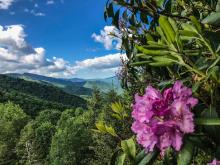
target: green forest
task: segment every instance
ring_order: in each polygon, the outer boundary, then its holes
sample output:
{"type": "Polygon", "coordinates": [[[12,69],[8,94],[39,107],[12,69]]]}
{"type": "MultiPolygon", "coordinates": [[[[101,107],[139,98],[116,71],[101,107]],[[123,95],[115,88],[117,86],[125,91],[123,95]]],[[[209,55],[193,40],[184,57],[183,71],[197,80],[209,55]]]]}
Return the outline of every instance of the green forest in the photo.
{"type": "MultiPolygon", "coordinates": [[[[1,91],[0,100],[1,100],[0,109],[0,164],[30,164],[54,164],[58,165],[62,164],[66,165],[73,164],[105,164],[110,161],[112,154],[117,146],[117,140],[110,136],[106,135],[101,135],[97,132],[95,123],[101,120],[109,121],[109,124],[112,120],[116,121],[115,117],[111,116],[112,110],[110,105],[116,102],[123,102],[124,107],[127,104],[124,110],[129,110],[129,101],[124,102],[123,96],[119,96],[114,89],[113,89],[106,93],[102,93],[98,88],[94,88],[92,95],[89,99],[85,100],[77,96],[71,95],[54,86],[41,84],[38,83],[17,78],[13,78],[5,75],[0,75],[0,87],[1,91]]],[[[124,127],[128,127],[129,123],[124,120],[124,127]]],[[[120,130],[119,123],[115,122],[115,126],[120,130]]],[[[125,135],[123,136],[127,137],[130,135],[125,135]]]]}

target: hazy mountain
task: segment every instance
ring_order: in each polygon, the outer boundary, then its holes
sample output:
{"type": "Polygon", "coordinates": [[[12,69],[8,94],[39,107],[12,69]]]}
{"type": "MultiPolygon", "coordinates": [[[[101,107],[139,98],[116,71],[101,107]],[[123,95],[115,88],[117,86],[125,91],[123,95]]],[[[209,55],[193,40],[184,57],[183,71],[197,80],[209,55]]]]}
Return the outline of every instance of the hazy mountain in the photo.
{"type": "Polygon", "coordinates": [[[77,78],[65,79],[48,77],[40,75],[28,73],[20,74],[14,73],[10,73],[9,76],[20,78],[25,79],[23,80],[33,81],[46,84],[51,84],[57,87],[61,88],[66,92],[68,93],[82,96],[83,95],[91,95],[93,87],[94,88],[95,87],[99,88],[102,92],[106,92],[114,88],[119,94],[122,93],[122,89],[120,83],[120,82],[116,76],[104,79],[83,79],[77,78]]]}

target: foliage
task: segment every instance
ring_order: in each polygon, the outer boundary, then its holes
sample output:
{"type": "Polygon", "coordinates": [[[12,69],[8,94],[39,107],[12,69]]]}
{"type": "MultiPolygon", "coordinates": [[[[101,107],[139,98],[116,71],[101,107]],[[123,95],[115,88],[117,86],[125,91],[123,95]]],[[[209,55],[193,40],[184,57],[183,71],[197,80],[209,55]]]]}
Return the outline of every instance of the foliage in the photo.
{"type": "Polygon", "coordinates": [[[35,82],[26,81],[21,79],[16,78],[12,78],[8,76],[2,75],[0,75],[0,102],[4,102],[11,101],[16,104],[20,105],[23,110],[29,115],[33,117],[35,117],[39,112],[39,111],[52,108],[53,109],[58,109],[62,111],[69,108],[84,107],[85,109],[86,105],[86,101],[83,99],[77,96],[71,95],[64,92],[60,89],[52,86],[40,84],[35,82]]]}
{"type": "Polygon", "coordinates": [[[0,104],[0,164],[5,163],[10,164],[14,164],[14,163],[16,159],[16,155],[15,150],[16,142],[19,136],[21,130],[29,120],[28,116],[24,113],[20,107],[13,104],[9,102],[9,103],[4,104],[0,104]]]}
{"type": "MultiPolygon", "coordinates": [[[[180,152],[176,152],[171,150],[170,155],[178,164],[189,164],[196,159],[197,156],[203,152],[210,156],[209,150],[212,158],[219,157],[217,153],[219,146],[219,110],[220,93],[219,89],[220,83],[220,77],[219,73],[220,63],[220,56],[219,52],[220,48],[219,31],[220,22],[219,7],[219,0],[214,0],[210,1],[202,0],[189,1],[185,0],[178,1],[166,0],[107,0],[104,16],[106,20],[110,18],[112,24],[119,30],[122,41],[121,50],[127,54],[127,61],[124,61],[124,65],[120,75],[122,80],[123,86],[132,96],[136,93],[144,94],[144,87],[149,84],[159,88],[162,92],[166,88],[171,86],[176,80],[180,80],[193,90],[193,95],[199,99],[199,103],[193,110],[196,121],[196,131],[185,138],[184,146],[180,152]],[[194,151],[202,150],[199,153],[194,151]]],[[[119,158],[125,156],[119,152],[119,158]]],[[[164,157],[163,161],[166,162],[169,158],[164,157]]],[[[153,158],[157,160],[157,156],[153,158]]]]}
{"type": "Polygon", "coordinates": [[[17,155],[19,156],[19,163],[22,164],[32,164],[36,163],[45,164],[48,162],[48,156],[50,148],[51,140],[56,130],[56,126],[57,122],[59,119],[61,114],[59,111],[55,110],[46,110],[41,112],[40,112],[39,116],[37,116],[35,120],[28,123],[22,131],[18,142],[16,148],[17,155]]]}
{"type": "MultiPolygon", "coordinates": [[[[52,140],[52,143],[50,153],[51,164],[62,164],[66,165],[75,164],[90,164],[90,159],[92,159],[94,152],[92,147],[92,143],[91,132],[89,129],[90,124],[89,120],[92,116],[91,112],[86,112],[83,114],[79,116],[73,117],[71,117],[66,120],[62,121],[67,115],[67,112],[64,111],[58,126],[57,131],[52,140]]],[[[70,112],[69,109],[68,112],[70,112]]]]}

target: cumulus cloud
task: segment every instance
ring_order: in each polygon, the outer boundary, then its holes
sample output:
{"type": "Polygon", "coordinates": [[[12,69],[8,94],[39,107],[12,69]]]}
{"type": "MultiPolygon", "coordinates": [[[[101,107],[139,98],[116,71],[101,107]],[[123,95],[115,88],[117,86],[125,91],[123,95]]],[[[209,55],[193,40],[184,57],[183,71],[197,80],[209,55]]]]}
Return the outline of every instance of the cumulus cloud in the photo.
{"type": "Polygon", "coordinates": [[[68,62],[61,58],[57,58],[55,57],[52,59],[47,59],[45,56],[46,51],[43,47],[34,48],[27,43],[25,39],[26,35],[24,31],[24,27],[21,25],[13,25],[9,26],[5,26],[7,27],[0,26],[0,72],[3,73],[17,72],[19,73],[28,72],[47,75],[50,76],[51,74],[55,75],[59,77],[65,77],[73,75],[74,73],[73,67],[68,62]]]}
{"type": "Polygon", "coordinates": [[[122,41],[121,42],[119,31],[113,26],[105,26],[103,30],[100,31],[100,34],[93,33],[92,36],[93,39],[97,42],[104,44],[104,46],[107,50],[114,49],[120,49],[122,41]],[[114,34],[114,36],[112,35],[110,34],[114,34]],[[115,37],[116,36],[118,37],[115,37]]]}
{"type": "Polygon", "coordinates": [[[120,66],[121,58],[126,58],[125,54],[121,54],[119,53],[106,55],[101,57],[97,57],[80,61],[77,61],[73,64],[67,61],[62,58],[54,57],[50,59],[46,58],[46,51],[43,47],[39,47],[35,48],[28,44],[26,40],[26,35],[24,31],[24,25],[12,25],[10,26],[0,26],[0,73],[11,73],[15,72],[18,73],[22,73],[26,72],[44,75],[54,77],[64,77],[62,78],[74,77],[74,75],[79,75],[83,72],[88,75],[92,76],[94,73],[93,77],[98,77],[97,73],[103,73],[104,75],[108,73],[114,73],[120,66]]]}
{"type": "Polygon", "coordinates": [[[0,9],[7,9],[11,6],[14,1],[15,0],[0,0],[0,9]]]}
{"type": "Polygon", "coordinates": [[[73,67],[76,74],[76,77],[87,78],[87,79],[94,78],[103,78],[107,77],[114,76],[116,72],[118,72],[121,65],[121,59],[126,59],[126,55],[124,54],[117,53],[115,54],[109,54],[104,56],[92,58],[81,61],[77,61],[73,67]]]}
{"type": "Polygon", "coordinates": [[[121,63],[121,59],[123,58],[124,60],[126,57],[126,55],[125,54],[117,53],[115,54],[111,54],[99,57],[95,57],[95,58],[88,59],[81,61],[77,61],[75,67],[74,65],[75,70],[86,69],[97,69],[95,70],[104,69],[108,69],[117,68],[119,67],[121,63]]]}

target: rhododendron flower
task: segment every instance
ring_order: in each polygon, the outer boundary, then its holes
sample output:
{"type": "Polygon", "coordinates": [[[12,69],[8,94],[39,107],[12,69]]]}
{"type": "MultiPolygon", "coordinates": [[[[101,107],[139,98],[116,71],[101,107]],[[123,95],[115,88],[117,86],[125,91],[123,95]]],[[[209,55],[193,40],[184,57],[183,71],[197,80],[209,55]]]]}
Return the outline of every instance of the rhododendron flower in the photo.
{"type": "Polygon", "coordinates": [[[212,162],[207,164],[208,165],[220,165],[220,161],[217,161],[217,159],[214,159],[212,162]]]}
{"type": "Polygon", "coordinates": [[[198,99],[192,97],[192,90],[186,87],[179,81],[177,81],[172,88],[168,88],[162,93],[158,90],[150,86],[147,87],[144,96],[135,95],[135,101],[132,106],[133,110],[132,115],[134,122],[132,125],[133,132],[137,134],[137,142],[143,146],[147,152],[153,151],[156,147],[160,149],[162,155],[164,155],[165,150],[171,146],[177,151],[179,151],[182,145],[183,138],[184,134],[190,133],[194,132],[193,114],[190,110],[198,103],[198,99]]]}

